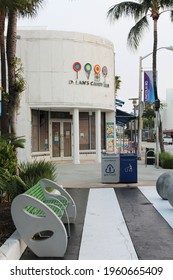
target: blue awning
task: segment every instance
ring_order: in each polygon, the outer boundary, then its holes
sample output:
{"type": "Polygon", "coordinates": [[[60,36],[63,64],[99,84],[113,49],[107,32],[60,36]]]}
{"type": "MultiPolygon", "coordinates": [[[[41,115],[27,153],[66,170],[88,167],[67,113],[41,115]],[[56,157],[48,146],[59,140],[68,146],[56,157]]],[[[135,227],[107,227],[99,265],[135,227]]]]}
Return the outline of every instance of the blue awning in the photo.
{"type": "Polygon", "coordinates": [[[122,107],[123,106],[125,102],[119,99],[116,99],[115,101],[116,105],[122,107]]]}
{"type": "Polygon", "coordinates": [[[120,126],[124,126],[132,120],[138,119],[137,118],[137,117],[133,115],[118,109],[116,109],[116,124],[120,126]]]}

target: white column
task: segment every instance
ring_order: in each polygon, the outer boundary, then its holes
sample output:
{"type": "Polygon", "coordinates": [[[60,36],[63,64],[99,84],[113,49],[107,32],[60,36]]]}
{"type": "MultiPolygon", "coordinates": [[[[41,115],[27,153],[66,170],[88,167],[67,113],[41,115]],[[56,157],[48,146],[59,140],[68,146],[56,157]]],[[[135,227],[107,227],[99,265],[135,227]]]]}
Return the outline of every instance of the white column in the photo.
{"type": "Polygon", "coordinates": [[[95,113],[95,125],[96,141],[96,160],[97,162],[101,162],[101,111],[99,110],[98,109],[95,113]]]}
{"type": "Polygon", "coordinates": [[[80,164],[79,146],[79,109],[74,109],[73,114],[73,160],[74,164],[80,164]]]}

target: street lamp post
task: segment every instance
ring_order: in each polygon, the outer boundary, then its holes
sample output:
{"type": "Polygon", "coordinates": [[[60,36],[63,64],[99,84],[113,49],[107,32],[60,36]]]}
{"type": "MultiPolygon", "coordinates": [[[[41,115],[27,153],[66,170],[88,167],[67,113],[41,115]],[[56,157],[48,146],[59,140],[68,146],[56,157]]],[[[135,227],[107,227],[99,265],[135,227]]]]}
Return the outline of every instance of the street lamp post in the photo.
{"type": "MultiPolygon", "coordinates": [[[[138,122],[138,159],[141,159],[141,152],[142,134],[142,61],[146,58],[153,54],[153,52],[152,52],[148,54],[142,57],[143,56],[140,56],[139,61],[139,98],[138,119],[139,117],[138,122]]],[[[158,145],[159,139],[158,125],[159,117],[158,111],[156,111],[156,166],[158,169],[159,163],[159,149],[158,145]]],[[[164,49],[173,51],[173,46],[169,46],[171,47],[161,47],[156,50],[164,49]]]]}
{"type": "MultiPolygon", "coordinates": [[[[130,98],[127,100],[131,100],[132,101],[134,116],[136,117],[136,109],[138,98],[130,98]]],[[[135,153],[137,153],[137,146],[136,143],[137,145],[136,140],[136,118],[134,120],[134,141],[135,153]]],[[[132,138],[131,136],[131,140],[132,142],[132,138]]]]}

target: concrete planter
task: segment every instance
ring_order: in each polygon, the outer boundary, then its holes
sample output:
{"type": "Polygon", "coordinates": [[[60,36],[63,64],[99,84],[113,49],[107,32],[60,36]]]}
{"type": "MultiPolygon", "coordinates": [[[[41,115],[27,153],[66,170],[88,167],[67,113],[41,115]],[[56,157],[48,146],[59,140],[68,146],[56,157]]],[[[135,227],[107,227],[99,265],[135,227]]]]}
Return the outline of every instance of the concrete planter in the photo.
{"type": "Polygon", "coordinates": [[[5,242],[0,248],[0,260],[19,260],[20,258],[27,246],[24,242],[20,237],[17,231],[17,229],[5,242]]]}

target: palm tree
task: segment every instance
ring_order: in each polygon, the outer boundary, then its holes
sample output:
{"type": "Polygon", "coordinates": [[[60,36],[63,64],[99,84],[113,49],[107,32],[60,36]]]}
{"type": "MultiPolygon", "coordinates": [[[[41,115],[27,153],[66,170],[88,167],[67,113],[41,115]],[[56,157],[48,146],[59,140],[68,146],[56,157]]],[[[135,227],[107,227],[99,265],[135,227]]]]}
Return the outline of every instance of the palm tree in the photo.
{"type": "Polygon", "coordinates": [[[4,36],[5,30],[5,21],[8,10],[8,9],[13,7],[20,1],[18,0],[0,0],[0,39],[1,59],[1,86],[2,100],[2,104],[1,108],[2,108],[1,128],[1,134],[6,134],[9,132],[8,113],[8,107],[7,109],[8,102],[7,85],[6,80],[7,82],[6,71],[6,63],[5,44],[5,34],[4,36]]]}
{"type": "MultiPolygon", "coordinates": [[[[157,86],[157,80],[156,76],[157,70],[157,59],[158,37],[158,29],[157,27],[158,21],[162,13],[169,12],[171,21],[173,21],[173,0],[138,0],[139,3],[131,1],[126,1],[112,6],[108,11],[107,15],[113,22],[120,19],[123,16],[128,16],[132,17],[135,21],[135,25],[131,29],[128,35],[127,41],[130,47],[137,49],[139,45],[144,29],[149,27],[149,19],[153,19],[153,55],[152,60],[153,80],[153,84],[155,99],[155,110],[159,115],[160,101],[158,97],[157,86]]],[[[160,131],[159,137],[161,150],[162,153],[164,148],[162,144],[162,136],[160,131]]]]}
{"type": "Polygon", "coordinates": [[[115,76],[115,93],[117,96],[117,90],[119,90],[121,85],[121,81],[122,82],[120,78],[120,76],[115,76]]]}
{"type": "Polygon", "coordinates": [[[5,134],[8,133],[8,125],[7,112],[7,108],[6,91],[7,87],[6,86],[6,64],[5,45],[5,40],[4,36],[5,24],[5,12],[1,6],[0,8],[0,42],[1,60],[1,100],[2,104],[1,105],[2,110],[1,115],[1,134],[5,134]]]}
{"type": "Polygon", "coordinates": [[[15,113],[14,107],[15,101],[15,94],[13,94],[15,91],[15,68],[14,64],[16,53],[16,39],[17,21],[17,17],[20,13],[21,16],[33,16],[37,14],[37,10],[41,5],[44,0],[0,0],[0,38],[1,60],[1,81],[2,103],[2,134],[5,134],[9,132],[9,125],[7,115],[10,117],[11,129],[12,132],[15,131],[14,125],[15,113]],[[6,77],[6,66],[5,43],[4,35],[5,29],[5,19],[8,14],[8,23],[7,46],[7,57],[8,69],[9,83],[8,92],[9,96],[7,96],[6,91],[7,93],[6,82],[7,78],[6,77]],[[8,103],[8,108],[6,107],[8,103]]]}
{"type": "Polygon", "coordinates": [[[41,7],[42,3],[45,0],[16,0],[14,4],[8,8],[8,18],[7,39],[7,57],[8,71],[9,85],[8,89],[9,93],[9,104],[8,108],[10,127],[10,132],[15,135],[16,133],[16,117],[17,109],[16,102],[17,104],[19,97],[20,92],[21,94],[21,89],[18,88],[16,78],[16,62],[15,64],[16,58],[16,54],[17,32],[17,17],[20,15],[24,17],[25,16],[35,16],[37,13],[38,8],[41,7]]]}

